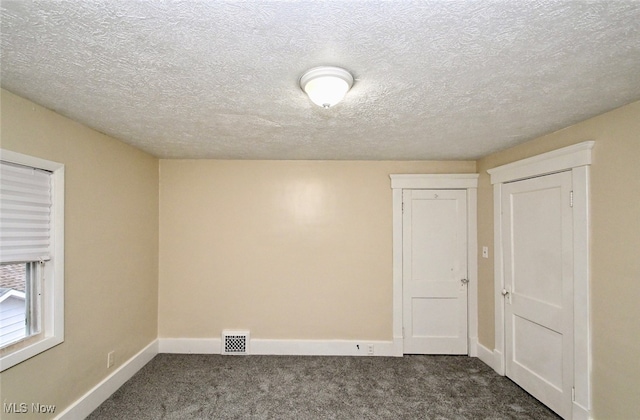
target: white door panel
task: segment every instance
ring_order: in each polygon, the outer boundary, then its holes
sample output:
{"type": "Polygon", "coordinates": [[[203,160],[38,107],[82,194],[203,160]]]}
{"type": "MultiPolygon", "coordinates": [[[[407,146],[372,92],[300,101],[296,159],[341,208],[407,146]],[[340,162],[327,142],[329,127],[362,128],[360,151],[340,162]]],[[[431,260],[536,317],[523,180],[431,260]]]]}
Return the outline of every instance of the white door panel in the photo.
{"type": "Polygon", "coordinates": [[[403,194],[403,300],[404,352],[418,354],[467,354],[467,285],[462,279],[467,278],[467,235],[466,190],[405,190],[403,194]]]}
{"type": "Polygon", "coordinates": [[[571,172],[565,172],[511,183],[503,185],[502,206],[502,224],[504,256],[505,290],[508,294],[505,300],[505,332],[506,374],[523,388],[566,419],[571,417],[571,393],[573,385],[573,299],[572,210],[570,206],[571,182],[571,172]]]}

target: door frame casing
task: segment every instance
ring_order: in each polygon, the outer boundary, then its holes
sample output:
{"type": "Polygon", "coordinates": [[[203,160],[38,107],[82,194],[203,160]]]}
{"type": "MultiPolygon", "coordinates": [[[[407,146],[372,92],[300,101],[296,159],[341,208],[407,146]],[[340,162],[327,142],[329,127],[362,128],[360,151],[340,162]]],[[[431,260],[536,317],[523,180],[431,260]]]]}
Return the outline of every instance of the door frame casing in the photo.
{"type": "Polygon", "coordinates": [[[573,258],[574,278],[573,285],[574,300],[573,304],[574,334],[574,394],[572,412],[572,419],[588,419],[591,405],[590,374],[591,351],[589,317],[589,279],[590,275],[589,258],[589,189],[590,179],[589,168],[592,162],[592,151],[595,141],[586,141],[577,144],[511,163],[488,170],[493,185],[494,219],[494,279],[495,325],[494,369],[501,375],[505,375],[505,334],[504,301],[501,293],[504,286],[504,276],[501,203],[502,199],[502,187],[505,183],[567,171],[571,171],[573,196],[573,258]]]}
{"type": "Polygon", "coordinates": [[[403,330],[403,212],[402,206],[404,190],[466,190],[467,200],[467,253],[468,287],[467,316],[468,320],[467,339],[469,356],[477,356],[478,334],[478,322],[477,299],[478,295],[477,272],[477,194],[478,174],[390,174],[393,199],[393,301],[392,306],[393,320],[392,325],[394,356],[400,356],[404,355],[403,330]]]}

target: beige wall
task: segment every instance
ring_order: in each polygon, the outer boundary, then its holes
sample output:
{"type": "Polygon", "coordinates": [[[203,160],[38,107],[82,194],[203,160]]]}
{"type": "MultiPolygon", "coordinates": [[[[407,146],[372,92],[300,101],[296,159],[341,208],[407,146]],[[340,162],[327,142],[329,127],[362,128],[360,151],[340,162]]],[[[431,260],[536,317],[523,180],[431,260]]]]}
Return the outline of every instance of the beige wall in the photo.
{"type": "MultiPolygon", "coordinates": [[[[1,373],[0,386],[1,402],[55,404],[59,413],[157,337],[158,197],[158,160],[128,145],[83,126],[2,89],[1,98],[1,147],[10,150],[65,164],[65,342],[1,373]],[[111,350],[115,351],[115,368],[106,369],[106,355],[111,350]]],[[[2,419],[13,417],[4,413],[2,419]]],[[[26,418],[18,414],[14,418],[26,418]]]]}
{"type": "Polygon", "coordinates": [[[250,329],[252,338],[283,339],[355,339],[390,340],[392,336],[392,196],[389,173],[475,173],[475,162],[396,162],[160,160],[160,266],[159,337],[220,337],[221,330],[227,328],[250,329]]]}
{"type": "MultiPolygon", "coordinates": [[[[478,161],[480,177],[478,207],[479,246],[488,245],[493,251],[493,214],[492,191],[486,170],[507,163],[586,140],[596,140],[592,167],[591,214],[591,305],[593,360],[593,416],[598,419],[640,419],[640,404],[638,391],[640,387],[640,303],[640,127],[640,101],[516,147],[486,157],[478,161]]],[[[494,347],[493,259],[479,259],[479,337],[482,344],[490,349],[494,347]]]]}

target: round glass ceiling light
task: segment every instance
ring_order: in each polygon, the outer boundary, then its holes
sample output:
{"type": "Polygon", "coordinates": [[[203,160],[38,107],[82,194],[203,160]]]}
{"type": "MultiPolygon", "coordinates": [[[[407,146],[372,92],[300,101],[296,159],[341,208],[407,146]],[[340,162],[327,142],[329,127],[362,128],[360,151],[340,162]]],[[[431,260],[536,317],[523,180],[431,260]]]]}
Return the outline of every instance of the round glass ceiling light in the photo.
{"type": "Polygon", "coordinates": [[[340,102],[344,97],[353,84],[353,77],[347,70],[337,67],[324,66],[314,68],[307,71],[300,79],[300,86],[314,103],[324,108],[328,108],[340,102]]]}

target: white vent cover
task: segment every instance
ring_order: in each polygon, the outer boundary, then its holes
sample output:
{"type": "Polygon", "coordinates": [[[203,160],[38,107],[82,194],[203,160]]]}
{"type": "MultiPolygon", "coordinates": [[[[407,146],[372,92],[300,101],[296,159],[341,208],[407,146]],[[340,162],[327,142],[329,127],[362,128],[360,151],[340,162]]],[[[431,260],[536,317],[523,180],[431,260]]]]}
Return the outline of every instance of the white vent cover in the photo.
{"type": "Polygon", "coordinates": [[[221,349],[223,355],[240,355],[249,354],[249,331],[241,331],[223,330],[222,335],[222,344],[221,349]]]}

